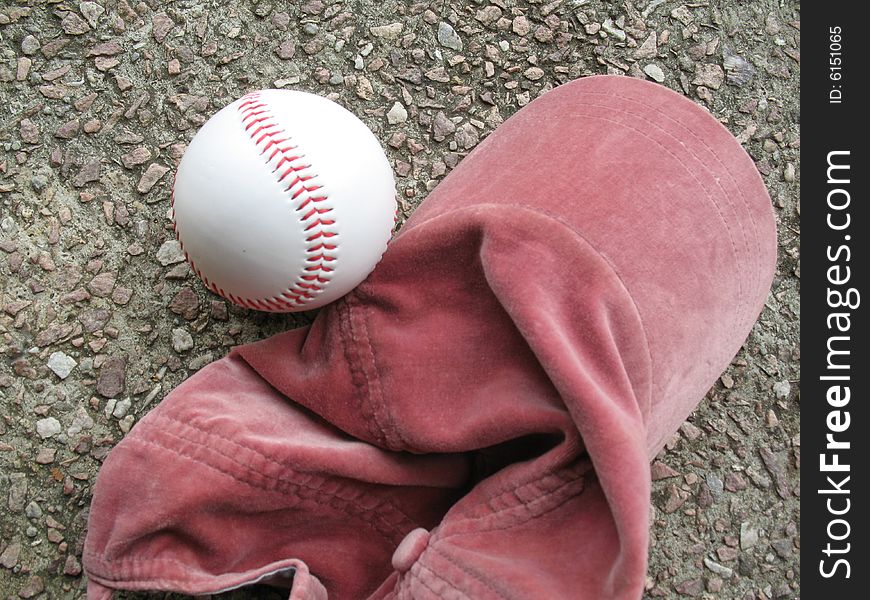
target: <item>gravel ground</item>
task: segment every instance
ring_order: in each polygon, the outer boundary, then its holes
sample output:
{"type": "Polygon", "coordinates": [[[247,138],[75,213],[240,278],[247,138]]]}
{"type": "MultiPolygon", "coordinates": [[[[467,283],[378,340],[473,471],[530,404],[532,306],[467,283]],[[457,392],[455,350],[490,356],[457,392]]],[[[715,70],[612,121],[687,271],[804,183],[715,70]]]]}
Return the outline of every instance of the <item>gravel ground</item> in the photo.
{"type": "MultiPolygon", "coordinates": [[[[301,88],[334,98],[360,116],[381,139],[396,171],[403,218],[489,131],[530,100],[565,81],[585,75],[615,73],[659,81],[709,109],[742,141],[764,175],[778,215],[780,244],[779,268],[768,303],[745,348],[653,465],[653,528],[647,597],[751,599],[799,598],[799,130],[800,12],[796,0],[631,1],[539,0],[416,1],[310,0],[306,2],[185,0],[130,0],[3,2],[0,12],[0,410],[0,598],[84,598],[80,557],[90,493],[101,461],[133,424],[179,382],[232,347],[307,322],[304,316],[271,316],[234,308],[205,290],[182,260],[167,220],[172,172],[195,130],[216,110],[249,90],[267,87],[301,88]]],[[[270,591],[228,593],[221,599],[279,598],[270,591]]],[[[128,600],[181,596],[126,594],[128,600]]]]}

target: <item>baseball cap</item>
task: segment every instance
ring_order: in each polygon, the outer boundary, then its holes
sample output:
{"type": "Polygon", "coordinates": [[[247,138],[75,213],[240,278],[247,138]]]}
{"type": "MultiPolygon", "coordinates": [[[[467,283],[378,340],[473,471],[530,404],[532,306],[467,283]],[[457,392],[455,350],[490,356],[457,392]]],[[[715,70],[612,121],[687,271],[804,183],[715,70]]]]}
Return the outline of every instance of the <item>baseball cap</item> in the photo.
{"type": "Polygon", "coordinates": [[[172,590],[193,594],[213,593],[261,581],[286,588],[293,600],[411,598],[427,599],[640,598],[645,578],[650,506],[650,463],[741,348],[761,310],[773,278],[776,255],[775,223],[769,198],[753,162],[730,133],[708,111],[663,86],[627,77],[595,76],[560,85],[518,111],[472,151],[423,202],[393,240],[376,270],[353,292],[322,310],[311,325],[240,347],[193,375],[146,415],[108,456],[95,486],[84,556],[91,600],[109,598],[114,589],[172,590]]]}

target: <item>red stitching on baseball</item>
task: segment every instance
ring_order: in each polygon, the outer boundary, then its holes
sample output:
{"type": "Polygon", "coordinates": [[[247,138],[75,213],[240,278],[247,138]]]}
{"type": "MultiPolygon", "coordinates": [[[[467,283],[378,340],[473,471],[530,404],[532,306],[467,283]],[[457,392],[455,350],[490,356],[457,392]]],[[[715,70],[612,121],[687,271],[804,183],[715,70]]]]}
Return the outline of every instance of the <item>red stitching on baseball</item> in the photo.
{"type": "Polygon", "coordinates": [[[337,261],[333,254],[337,249],[337,232],[324,229],[336,224],[335,218],[321,217],[332,211],[332,207],[317,205],[328,200],[328,196],[324,194],[312,195],[315,191],[322,189],[323,185],[308,182],[317,176],[309,171],[311,164],[301,163],[305,153],[299,151],[297,145],[290,143],[291,138],[275,119],[267,101],[257,91],[247,95],[238,106],[244,130],[266,158],[267,163],[275,162],[273,170],[276,174],[280,171],[277,181],[283,183],[292,176],[292,181],[283,189],[297,205],[293,209],[298,213],[305,211],[300,217],[305,232],[310,234],[306,239],[308,246],[306,252],[312,255],[305,259],[307,266],[279,297],[262,299],[230,298],[246,306],[264,305],[273,309],[297,308],[314,299],[330,280],[329,275],[334,272],[334,267],[327,267],[324,263],[337,261]],[[330,239],[331,243],[326,243],[323,239],[330,239]]]}

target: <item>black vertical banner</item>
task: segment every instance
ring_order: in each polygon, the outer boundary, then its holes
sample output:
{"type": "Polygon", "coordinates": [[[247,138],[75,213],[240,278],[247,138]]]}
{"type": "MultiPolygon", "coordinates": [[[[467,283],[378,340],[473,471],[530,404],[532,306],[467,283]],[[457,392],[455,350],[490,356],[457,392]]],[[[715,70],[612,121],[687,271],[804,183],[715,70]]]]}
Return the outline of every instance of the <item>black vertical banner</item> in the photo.
{"type": "Polygon", "coordinates": [[[866,598],[870,587],[870,533],[867,528],[868,496],[870,485],[870,415],[867,410],[870,363],[865,301],[870,302],[866,285],[869,260],[867,239],[870,232],[867,189],[870,167],[867,162],[866,114],[870,101],[866,79],[867,39],[859,12],[864,3],[828,2],[804,4],[806,30],[802,30],[801,125],[802,129],[801,176],[802,341],[801,438],[803,451],[801,482],[801,585],[804,598],[866,598]]]}

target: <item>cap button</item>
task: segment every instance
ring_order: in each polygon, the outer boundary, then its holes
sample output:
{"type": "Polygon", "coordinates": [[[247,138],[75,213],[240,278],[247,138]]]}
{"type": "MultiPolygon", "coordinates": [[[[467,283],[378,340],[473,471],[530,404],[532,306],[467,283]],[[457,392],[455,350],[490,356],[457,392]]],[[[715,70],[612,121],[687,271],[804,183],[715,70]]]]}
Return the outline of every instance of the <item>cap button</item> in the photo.
{"type": "Polygon", "coordinates": [[[407,572],[418,559],[428,544],[430,535],[426,529],[418,528],[409,532],[397,547],[392,557],[392,566],[401,573],[407,572]]]}

